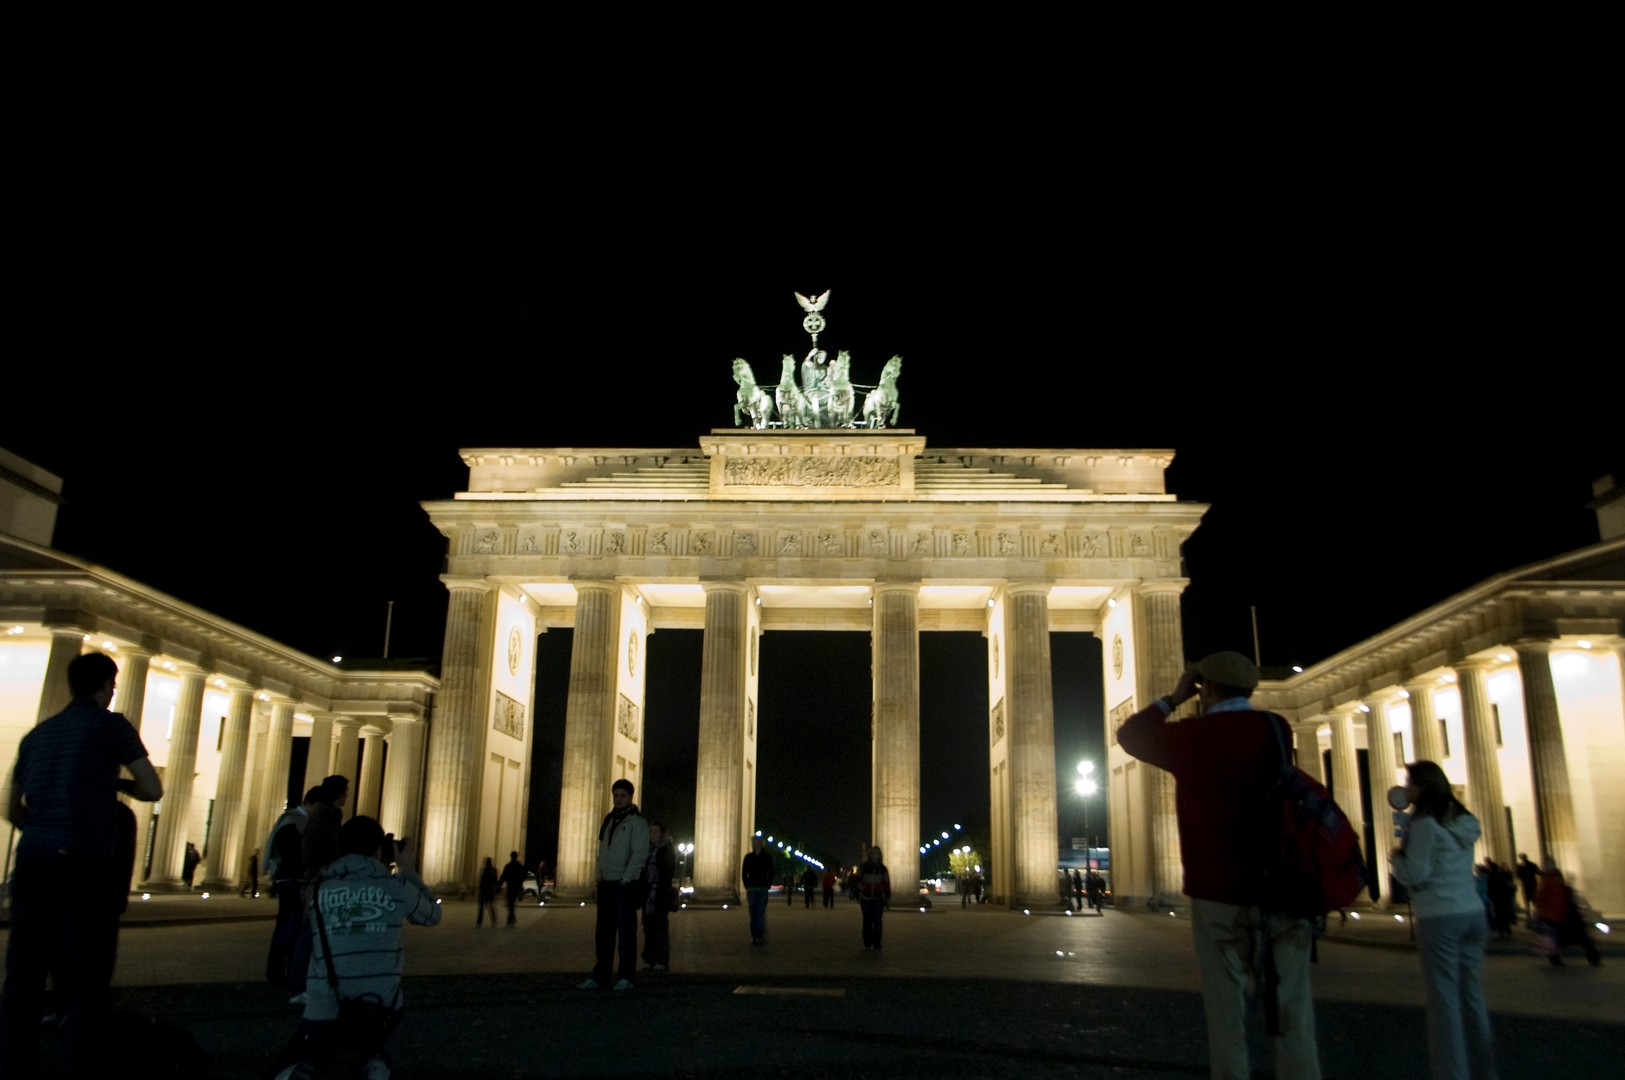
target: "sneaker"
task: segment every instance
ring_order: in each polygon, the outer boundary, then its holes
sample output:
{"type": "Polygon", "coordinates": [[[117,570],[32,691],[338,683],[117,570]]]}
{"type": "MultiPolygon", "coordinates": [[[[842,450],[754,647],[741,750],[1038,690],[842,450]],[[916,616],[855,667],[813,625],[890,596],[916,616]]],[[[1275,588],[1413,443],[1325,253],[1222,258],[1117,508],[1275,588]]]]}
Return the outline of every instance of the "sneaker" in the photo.
{"type": "Polygon", "coordinates": [[[578,989],[585,990],[599,990],[600,986],[594,977],[589,977],[579,984],[578,989]]]}
{"type": "Polygon", "coordinates": [[[308,994],[303,991],[289,998],[288,1003],[291,1005],[303,1005],[307,1003],[308,999],[308,994]]]}
{"type": "Polygon", "coordinates": [[[389,1080],[391,1070],[387,1062],[381,1057],[375,1057],[367,1061],[362,1071],[362,1080],[389,1080]]]}
{"type": "Polygon", "coordinates": [[[625,978],[620,978],[614,985],[612,989],[616,991],[626,991],[634,989],[633,983],[629,980],[625,978]]]}
{"type": "Polygon", "coordinates": [[[666,966],[662,964],[653,964],[650,969],[655,972],[663,972],[667,970],[666,966]]]}

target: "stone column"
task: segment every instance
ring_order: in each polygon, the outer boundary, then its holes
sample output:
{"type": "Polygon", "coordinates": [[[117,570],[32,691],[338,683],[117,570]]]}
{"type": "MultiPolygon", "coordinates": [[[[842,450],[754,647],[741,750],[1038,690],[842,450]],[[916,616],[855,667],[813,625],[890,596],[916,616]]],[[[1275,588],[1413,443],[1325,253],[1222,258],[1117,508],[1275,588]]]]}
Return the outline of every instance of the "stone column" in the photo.
{"type": "Polygon", "coordinates": [[[346,807],[345,820],[354,815],[360,794],[361,780],[359,773],[359,749],[361,721],[353,716],[334,716],[335,750],[331,768],[333,774],[344,776],[350,782],[349,795],[346,807]]]}
{"type": "Polygon", "coordinates": [[[489,703],[496,594],[484,580],[448,581],[450,595],[442,658],[442,687],[439,707],[428,741],[420,857],[422,879],[442,895],[457,894],[472,884],[471,831],[477,827],[480,768],[489,703]]]}
{"type": "Polygon", "coordinates": [[[383,773],[383,756],[385,741],[382,731],[375,727],[368,727],[361,730],[362,738],[357,795],[352,804],[354,813],[378,819],[381,805],[381,784],[383,773]]]}
{"type": "Polygon", "coordinates": [[[333,774],[333,735],[334,715],[323,710],[311,709],[312,723],[308,754],[302,788],[306,790],[321,784],[326,777],[333,774]]]}
{"type": "MultiPolygon", "coordinates": [[[[1149,582],[1134,593],[1137,704],[1142,708],[1177,685],[1185,667],[1180,598],[1185,585],[1184,580],[1149,582]]],[[[1138,770],[1145,779],[1145,803],[1149,820],[1152,858],[1148,900],[1165,907],[1182,902],[1183,871],[1175,802],[1175,781],[1169,772],[1147,765],[1138,770]]],[[[1188,703],[1181,711],[1185,719],[1194,714],[1194,706],[1188,703]]],[[[1055,855],[1050,856],[1050,874],[1053,878],[1055,855]]]]}
{"type": "MultiPolygon", "coordinates": [[[[259,852],[259,865],[263,868],[266,853],[263,849],[263,837],[273,819],[264,817],[265,804],[268,799],[267,791],[269,786],[266,775],[266,741],[269,719],[267,710],[257,705],[252,711],[246,767],[247,787],[247,801],[245,808],[244,845],[248,853],[259,852]]],[[[265,887],[262,874],[262,890],[269,891],[265,887]]],[[[284,766],[284,783],[286,770],[284,766]]]]}
{"type": "Polygon", "coordinates": [[[245,847],[245,775],[255,692],[249,687],[234,687],[231,692],[216,791],[211,838],[201,866],[203,888],[213,891],[240,888],[246,881],[246,853],[257,845],[257,839],[245,847]]]}
{"type": "Polygon", "coordinates": [[[1505,810],[1493,711],[1489,697],[1486,679],[1487,662],[1469,661],[1455,665],[1463,713],[1463,740],[1468,772],[1467,805],[1478,819],[1482,829],[1480,850],[1500,866],[1510,870],[1516,864],[1505,810]]]}
{"type": "MultiPolygon", "coordinates": [[[[911,883],[919,880],[920,796],[920,710],[918,605],[919,583],[878,583],[874,589],[872,645],[872,677],[873,683],[872,842],[879,846],[896,882],[911,883]]],[[[1044,668],[1048,670],[1046,617],[1044,668]]],[[[1053,774],[1053,751],[1049,765],[1053,774]]]]}
{"type": "Polygon", "coordinates": [[[196,770],[197,751],[201,720],[205,675],[200,669],[178,664],[179,686],[166,764],[162,778],[164,790],[153,849],[151,873],[143,887],[151,891],[186,891],[182,873],[196,770]]]}
{"type": "Polygon", "coordinates": [[[152,654],[141,650],[129,649],[121,651],[116,659],[119,666],[114,697],[110,710],[124,715],[139,732],[142,724],[146,684],[152,654]]]}
{"type": "Polygon", "coordinates": [[[1526,640],[1514,644],[1520,668],[1534,788],[1537,832],[1540,853],[1537,860],[1549,854],[1572,884],[1579,868],[1577,835],[1561,720],[1549,659],[1550,641],[1526,640]]]}
{"type": "Polygon", "coordinates": [[[1056,867],[1058,852],[1053,694],[1047,604],[1049,583],[1023,583],[1006,585],[1007,689],[1010,778],[1013,810],[1011,827],[1014,882],[1011,907],[1034,906],[1051,907],[1056,901],[1056,867]]]}
{"type": "MultiPolygon", "coordinates": [[[[272,825],[290,805],[287,787],[291,765],[292,727],[295,705],[290,699],[278,697],[272,699],[261,771],[266,779],[261,808],[261,824],[259,840],[263,844],[272,825]]],[[[298,799],[309,788],[307,784],[294,798],[298,799]]],[[[262,865],[267,851],[262,851],[262,865]]]]}
{"type": "Polygon", "coordinates": [[[1328,785],[1335,801],[1339,804],[1361,837],[1360,851],[1364,853],[1365,819],[1362,804],[1362,795],[1358,778],[1357,749],[1355,745],[1352,713],[1340,710],[1330,716],[1332,784],[1328,785]]]}
{"type": "Polygon", "coordinates": [[[1319,728],[1324,718],[1317,716],[1309,720],[1293,722],[1291,726],[1294,734],[1295,750],[1295,760],[1298,767],[1323,784],[1327,783],[1318,736],[1319,728]]]}
{"type": "Polygon", "coordinates": [[[596,884],[597,830],[610,805],[609,772],[616,703],[616,662],[620,620],[620,586],[610,582],[576,582],[577,597],[566,712],[555,894],[561,899],[585,899],[593,894],[596,884]]]}
{"type": "Polygon", "coordinates": [[[414,853],[421,842],[421,793],[424,765],[424,722],[416,717],[397,714],[391,716],[392,729],[389,735],[388,767],[384,775],[379,821],[387,832],[413,839],[414,853]]]}
{"type": "Polygon", "coordinates": [[[1427,680],[1418,680],[1405,684],[1404,688],[1409,695],[1412,735],[1410,746],[1411,761],[1426,760],[1442,765],[1444,758],[1444,749],[1433,701],[1434,682],[1427,680]]]}
{"type": "MultiPolygon", "coordinates": [[[[144,650],[131,648],[120,651],[116,658],[119,668],[110,710],[125,716],[137,732],[141,733],[147,679],[152,654],[144,650]]],[[[121,794],[118,798],[131,808],[136,820],[136,859],[131,871],[130,880],[123,883],[126,889],[133,888],[142,871],[154,808],[154,804],[134,799],[130,796],[121,794]]]]}
{"type": "Polygon", "coordinates": [[[743,582],[704,582],[705,606],[696,779],[695,845],[693,874],[696,901],[738,903],[740,896],[741,839],[749,823],[743,816],[751,794],[744,791],[745,716],[747,707],[750,591],[743,582]]]}
{"type": "MultiPolygon", "coordinates": [[[[86,632],[82,628],[67,626],[51,627],[51,640],[36,718],[36,724],[61,712],[72,700],[73,695],[67,679],[67,669],[70,663],[84,651],[83,645],[86,632]]],[[[116,678],[115,683],[123,680],[116,678]]]]}
{"type": "Polygon", "coordinates": [[[1390,849],[1396,842],[1392,828],[1392,809],[1387,800],[1387,790],[1396,784],[1396,770],[1392,738],[1384,700],[1374,696],[1364,700],[1368,750],[1369,796],[1372,809],[1374,840],[1374,857],[1372,871],[1380,891],[1379,904],[1387,907],[1391,902],[1389,895],[1390,849]]]}

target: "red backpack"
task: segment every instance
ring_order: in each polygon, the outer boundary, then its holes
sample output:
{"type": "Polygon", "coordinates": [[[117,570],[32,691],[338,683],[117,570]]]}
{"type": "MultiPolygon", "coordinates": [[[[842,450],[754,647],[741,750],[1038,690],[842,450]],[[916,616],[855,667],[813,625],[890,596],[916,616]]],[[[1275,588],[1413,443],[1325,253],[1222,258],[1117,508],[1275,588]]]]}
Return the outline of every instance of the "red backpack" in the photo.
{"type": "Polygon", "coordinates": [[[1292,764],[1283,732],[1284,718],[1265,712],[1280,749],[1281,761],[1275,782],[1269,790],[1266,818],[1275,834],[1268,839],[1263,906],[1266,912],[1295,919],[1315,920],[1352,904],[1371,880],[1358,832],[1323,784],[1292,764]]]}
{"type": "MultiPolygon", "coordinates": [[[[1264,975],[1262,1002],[1268,1035],[1279,1035],[1278,978],[1269,923],[1271,917],[1312,921],[1317,938],[1328,912],[1349,906],[1371,880],[1357,832],[1325,786],[1292,763],[1285,734],[1287,722],[1277,714],[1264,714],[1281,751],[1276,779],[1269,789],[1265,823],[1271,834],[1262,838],[1266,845],[1259,965],[1264,975]]],[[[1312,942],[1311,960],[1316,959],[1312,942]]]]}

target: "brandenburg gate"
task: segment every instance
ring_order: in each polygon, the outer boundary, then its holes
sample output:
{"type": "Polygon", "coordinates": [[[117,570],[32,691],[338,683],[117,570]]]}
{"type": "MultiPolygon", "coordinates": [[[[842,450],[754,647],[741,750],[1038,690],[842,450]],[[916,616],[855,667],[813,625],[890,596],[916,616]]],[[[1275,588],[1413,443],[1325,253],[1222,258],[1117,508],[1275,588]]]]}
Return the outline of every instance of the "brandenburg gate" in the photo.
{"type": "MultiPolygon", "coordinates": [[[[1058,849],[1050,632],[1094,633],[1102,640],[1108,728],[1175,682],[1182,666],[1180,548],[1207,509],[1166,493],[1170,450],[934,449],[913,429],[766,426],[754,415],[752,427],[714,430],[692,449],[467,448],[468,490],[423,506],[449,543],[444,581],[450,592],[440,697],[428,752],[421,864],[426,881],[446,887],[473,882],[478,854],[523,849],[537,635],[573,626],[556,870],[560,897],[587,897],[593,888],[597,827],[617,775],[642,783],[646,636],[663,628],[703,629],[694,865],[696,900],[726,901],[738,895],[738,868],[754,827],[757,731],[775,718],[758,713],[758,638],[775,630],[869,631],[872,651],[872,841],[884,849],[896,881],[918,879],[920,752],[919,634],[939,630],[978,631],[986,640],[991,892],[1001,903],[1053,898],[1058,849]]],[[[1135,773],[1125,803],[1131,820],[1114,823],[1114,882],[1122,894],[1178,895],[1180,881],[1170,779],[1149,768],[1135,773]]]]}

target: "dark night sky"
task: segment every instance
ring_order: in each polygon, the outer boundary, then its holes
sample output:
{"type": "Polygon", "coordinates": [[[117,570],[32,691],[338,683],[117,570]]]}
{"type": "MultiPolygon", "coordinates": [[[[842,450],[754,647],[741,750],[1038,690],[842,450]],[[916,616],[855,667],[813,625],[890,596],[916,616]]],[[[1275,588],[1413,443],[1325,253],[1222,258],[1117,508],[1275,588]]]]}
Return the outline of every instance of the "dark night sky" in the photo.
{"type": "MultiPolygon", "coordinates": [[[[442,540],[418,504],[462,490],[461,447],[693,446],[708,429],[731,426],[733,357],[776,379],[777,357],[807,348],[793,294],[832,291],[821,346],[852,351],[855,381],[871,382],[888,356],[902,354],[901,420],[934,447],[1174,448],[1170,490],[1212,508],[1187,546],[1186,650],[1253,649],[1249,609],[1256,605],[1265,666],[1316,661],[1494,573],[1596,541],[1589,485],[1621,463],[1619,367],[1600,282],[1569,254],[1586,195],[1526,212],[1502,202],[1498,229],[1479,228],[1507,184],[1392,215],[1398,196],[1338,201],[1313,184],[1221,206],[1213,191],[1145,210],[1155,200],[1080,208],[1055,181],[941,218],[890,189],[867,200],[851,185],[816,205],[691,203],[571,175],[545,204],[444,197],[421,180],[381,194],[353,180],[331,192],[243,202],[232,185],[87,206],[61,235],[30,234],[27,277],[14,290],[0,445],[65,478],[56,545],[315,655],[378,656],[392,600],[392,657],[438,657],[443,629],[442,540]]],[[[786,634],[765,639],[761,822],[842,857],[866,837],[866,636],[786,634]]],[[[979,638],[931,634],[925,648],[923,825],[987,817],[981,746],[979,638]]],[[[682,830],[692,782],[698,634],[662,631],[650,638],[651,678],[647,808],[682,830]]],[[[1093,638],[1057,636],[1058,758],[1065,773],[1098,735],[1099,691],[1077,683],[1095,662],[1093,638]]],[[[1063,805],[1062,838],[1081,827],[1080,808],[1063,805]]]]}

